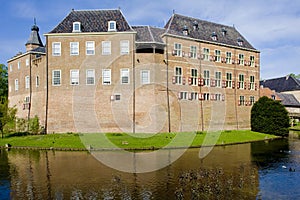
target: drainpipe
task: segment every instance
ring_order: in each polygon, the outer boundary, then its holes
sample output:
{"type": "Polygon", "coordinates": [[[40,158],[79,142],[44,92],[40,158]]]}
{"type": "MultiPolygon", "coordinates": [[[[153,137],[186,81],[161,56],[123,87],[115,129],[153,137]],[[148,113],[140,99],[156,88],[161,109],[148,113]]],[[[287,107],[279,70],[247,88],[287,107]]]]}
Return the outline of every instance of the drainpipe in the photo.
{"type": "Polygon", "coordinates": [[[32,65],[31,60],[32,62],[31,57],[33,55],[29,54],[29,100],[28,111],[27,122],[28,120],[27,129],[29,132],[29,123],[31,110],[32,94],[32,65]]]}
{"type": "Polygon", "coordinates": [[[133,44],[133,50],[132,57],[133,63],[132,61],[133,65],[133,109],[132,107],[133,111],[133,117],[132,121],[133,119],[132,126],[133,126],[132,129],[133,134],[135,134],[136,130],[136,104],[135,106],[136,102],[136,95],[135,91],[136,87],[135,78],[135,56],[136,52],[135,41],[135,34],[133,34],[133,40],[132,38],[133,44]]]}
{"type": "Polygon", "coordinates": [[[171,126],[170,111],[170,106],[169,91],[169,66],[168,51],[168,36],[166,36],[166,77],[167,81],[166,79],[167,93],[167,104],[168,120],[168,131],[170,134],[171,130],[171,126]]]}
{"type": "MultiPolygon", "coordinates": [[[[204,121],[203,106],[203,100],[200,100],[200,107],[201,123],[201,130],[203,133],[204,129],[204,121]]],[[[202,70],[202,65],[201,60],[202,62],[201,56],[202,58],[201,51],[201,44],[199,41],[199,50],[200,54],[199,65],[199,73],[201,80],[202,78],[202,74],[201,76],[202,70]]],[[[200,85],[199,90],[199,95],[203,94],[202,93],[202,85],[198,83],[200,85]]]]}
{"type": "Polygon", "coordinates": [[[45,105],[46,103],[45,108],[45,117],[44,134],[47,134],[47,132],[48,126],[47,128],[48,122],[48,102],[49,90],[48,75],[48,51],[49,53],[48,49],[49,45],[48,41],[48,37],[46,34],[46,98],[45,105]]]}

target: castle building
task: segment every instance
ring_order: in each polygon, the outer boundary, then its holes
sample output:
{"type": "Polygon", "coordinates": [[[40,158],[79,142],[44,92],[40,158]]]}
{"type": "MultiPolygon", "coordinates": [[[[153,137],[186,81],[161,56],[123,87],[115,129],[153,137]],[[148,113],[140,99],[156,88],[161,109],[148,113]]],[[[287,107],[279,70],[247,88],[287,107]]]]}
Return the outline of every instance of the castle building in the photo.
{"type": "Polygon", "coordinates": [[[53,30],[45,34],[46,46],[41,43],[38,26],[34,25],[29,39],[26,45],[26,52],[18,55],[8,60],[9,74],[9,100],[11,106],[16,105],[18,109],[18,117],[25,118],[30,118],[37,115],[48,133],[57,132],[143,132],[147,133],[160,132],[174,132],[233,129],[250,129],[250,111],[253,104],[259,97],[260,53],[233,27],[227,26],[177,14],[172,15],[166,25],[162,28],[147,26],[131,26],[120,10],[88,10],[78,11],[72,10],[53,30]]]}

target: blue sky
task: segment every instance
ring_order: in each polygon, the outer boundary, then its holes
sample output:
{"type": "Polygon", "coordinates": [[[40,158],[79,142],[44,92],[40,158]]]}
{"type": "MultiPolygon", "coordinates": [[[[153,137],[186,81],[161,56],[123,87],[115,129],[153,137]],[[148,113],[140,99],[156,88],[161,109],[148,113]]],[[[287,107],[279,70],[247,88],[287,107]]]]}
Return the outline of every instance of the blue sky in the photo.
{"type": "Polygon", "coordinates": [[[0,25],[1,25],[0,38],[0,63],[6,64],[7,60],[19,52],[25,52],[25,44],[29,36],[34,17],[36,18],[43,41],[45,40],[42,34],[49,32],[70,12],[73,7],[75,10],[92,9],[114,9],[120,7],[128,22],[132,25],[148,25],[162,27],[170,17],[175,9],[176,13],[231,26],[234,25],[239,32],[257,49],[261,51],[261,78],[265,79],[284,76],[290,73],[300,74],[300,1],[296,0],[254,0],[250,1],[244,0],[217,0],[213,1],[203,0],[169,0],[167,1],[147,0],[53,0],[49,1],[39,0],[1,0],[0,25]]]}

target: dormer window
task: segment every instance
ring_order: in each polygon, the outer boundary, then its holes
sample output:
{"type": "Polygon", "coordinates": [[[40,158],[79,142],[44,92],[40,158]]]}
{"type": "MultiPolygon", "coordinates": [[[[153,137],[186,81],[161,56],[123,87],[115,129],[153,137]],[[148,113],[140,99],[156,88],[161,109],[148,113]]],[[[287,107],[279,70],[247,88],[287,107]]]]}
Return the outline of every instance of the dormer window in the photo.
{"type": "Polygon", "coordinates": [[[217,34],[214,32],[213,32],[211,37],[213,41],[217,41],[218,39],[217,34]]]}
{"type": "Polygon", "coordinates": [[[116,31],[116,21],[109,21],[108,24],[108,31],[116,31]]]}
{"type": "Polygon", "coordinates": [[[73,25],[73,32],[81,32],[81,23],[79,22],[74,22],[73,25]]]}
{"type": "Polygon", "coordinates": [[[243,46],[244,45],[244,41],[240,38],[239,39],[238,37],[237,42],[239,46],[243,46]]]}
{"type": "Polygon", "coordinates": [[[193,24],[193,28],[195,31],[198,30],[198,25],[197,21],[194,21],[193,24]]]}
{"type": "Polygon", "coordinates": [[[183,35],[187,36],[189,33],[188,34],[188,30],[187,26],[184,26],[183,31],[183,35]]]}
{"type": "Polygon", "coordinates": [[[226,36],[227,32],[226,28],[224,27],[221,29],[223,36],[226,36]]]}

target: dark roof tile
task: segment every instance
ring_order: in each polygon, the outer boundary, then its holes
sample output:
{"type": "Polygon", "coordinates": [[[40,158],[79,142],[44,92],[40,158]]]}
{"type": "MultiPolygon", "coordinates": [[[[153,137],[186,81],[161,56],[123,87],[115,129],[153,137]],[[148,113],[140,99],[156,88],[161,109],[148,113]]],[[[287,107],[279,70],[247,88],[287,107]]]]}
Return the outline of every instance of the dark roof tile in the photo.
{"type": "Polygon", "coordinates": [[[285,106],[290,107],[300,107],[300,104],[293,94],[277,93],[276,93],[279,97],[281,99],[281,103],[285,106]]]}
{"type": "Polygon", "coordinates": [[[260,85],[264,86],[262,87],[267,87],[278,92],[291,91],[300,90],[300,81],[295,78],[291,76],[285,76],[287,77],[283,77],[272,79],[260,81],[260,85]]]}

